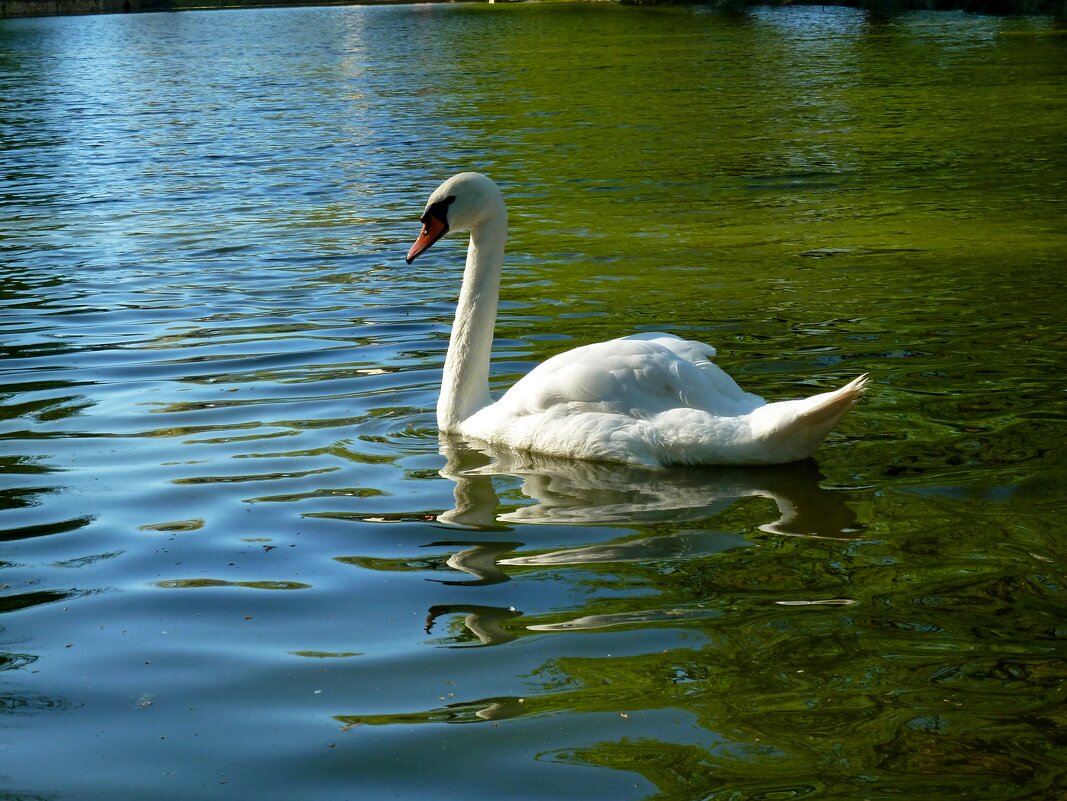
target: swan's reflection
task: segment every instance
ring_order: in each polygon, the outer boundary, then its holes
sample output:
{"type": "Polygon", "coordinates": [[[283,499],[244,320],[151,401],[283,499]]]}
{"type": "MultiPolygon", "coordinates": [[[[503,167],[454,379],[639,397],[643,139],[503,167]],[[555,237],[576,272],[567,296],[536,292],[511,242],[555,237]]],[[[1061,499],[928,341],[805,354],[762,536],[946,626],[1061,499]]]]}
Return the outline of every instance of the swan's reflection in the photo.
{"type": "MultiPolygon", "coordinates": [[[[455,507],[437,516],[440,522],[474,528],[499,530],[502,524],[644,524],[666,521],[682,522],[714,517],[742,497],[757,496],[772,500],[778,508],[778,518],[759,525],[762,531],[782,535],[849,539],[859,536],[861,528],[840,494],[819,487],[822,476],[813,460],[783,466],[734,468],[687,467],[654,471],[628,466],[569,460],[496,448],[480,442],[442,436],[441,450],[447,461],[441,475],[455,482],[455,507]],[[535,503],[498,514],[499,500],[491,479],[499,474],[521,478],[521,492],[535,503]]],[[[667,542],[654,543],[650,539],[599,548],[615,549],[615,558],[627,558],[619,549],[628,549],[636,559],[662,554],[667,542]]],[[[667,549],[678,553],[690,550],[681,535],[651,539],[679,541],[667,549]]],[[[506,564],[530,564],[507,559],[506,564]]]]}
{"type": "Polygon", "coordinates": [[[430,580],[450,586],[484,586],[508,581],[509,577],[498,567],[498,557],[521,547],[523,543],[517,542],[481,542],[441,541],[430,543],[427,547],[436,547],[471,546],[455,553],[447,559],[446,564],[453,569],[473,575],[475,579],[463,581],[436,579],[430,580]]]}
{"type": "Polygon", "coordinates": [[[502,624],[506,621],[522,615],[517,609],[469,604],[443,604],[430,607],[425,624],[425,633],[430,634],[437,619],[443,615],[459,613],[464,613],[463,626],[475,636],[482,645],[496,645],[505,643],[515,639],[516,635],[503,629],[502,624]]]}
{"type": "MultiPolygon", "coordinates": [[[[455,507],[438,515],[439,522],[484,532],[515,530],[514,524],[606,525],[641,526],[658,523],[709,520],[728,510],[739,498],[755,496],[772,500],[778,513],[768,510],[760,530],[779,535],[848,539],[858,537],[862,528],[840,494],[820,487],[822,477],[814,460],[777,467],[745,468],[684,468],[653,471],[625,466],[567,460],[502,449],[449,437],[441,439],[441,450],[447,461],[441,475],[455,482],[455,507]],[[534,502],[517,507],[502,504],[493,477],[518,477],[522,495],[534,502]]],[[[523,547],[521,542],[456,540],[430,543],[457,549],[445,564],[469,575],[474,579],[440,583],[468,586],[497,584],[509,580],[507,568],[649,561],[706,555],[753,544],[731,529],[682,527],[672,533],[506,557],[523,547]]],[[[431,606],[425,628],[429,635],[438,619],[446,615],[461,614],[463,628],[483,646],[503,644],[517,637],[509,620],[522,614],[515,609],[467,604],[431,606]]],[[[568,631],[655,622],[689,620],[718,615],[718,611],[701,607],[642,610],[587,616],[555,623],[526,625],[530,631],[568,631]]]]}

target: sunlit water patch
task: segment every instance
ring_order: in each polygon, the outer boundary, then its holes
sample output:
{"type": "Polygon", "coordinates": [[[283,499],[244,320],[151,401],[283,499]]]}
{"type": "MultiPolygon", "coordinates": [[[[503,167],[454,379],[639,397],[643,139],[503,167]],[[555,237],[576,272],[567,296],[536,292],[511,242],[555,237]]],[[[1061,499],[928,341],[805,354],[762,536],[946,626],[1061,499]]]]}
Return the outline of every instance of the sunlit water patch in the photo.
{"type": "Polygon", "coordinates": [[[5,714],[0,796],[16,798],[636,798],[706,799],[1053,798],[1065,785],[1063,346],[1065,36],[1051,20],[916,14],[879,19],[848,9],[762,9],[734,18],[699,9],[497,5],[302,9],[0,21],[0,207],[0,333],[0,702],[5,714]],[[809,462],[772,469],[644,470],[562,462],[438,438],[433,410],[463,256],[461,242],[442,243],[413,270],[402,263],[427,194],[447,174],[468,167],[492,173],[509,197],[512,233],[492,374],[499,387],[558,350],[631,331],[668,330],[710,342],[744,387],[773,399],[813,393],[870,371],[873,390],[809,462]]]}

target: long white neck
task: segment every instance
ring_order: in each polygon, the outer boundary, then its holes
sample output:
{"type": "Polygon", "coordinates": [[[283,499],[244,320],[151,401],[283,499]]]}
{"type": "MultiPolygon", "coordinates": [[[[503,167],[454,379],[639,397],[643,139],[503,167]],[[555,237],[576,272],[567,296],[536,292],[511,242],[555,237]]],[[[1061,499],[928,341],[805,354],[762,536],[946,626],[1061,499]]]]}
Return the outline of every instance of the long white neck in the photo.
{"type": "Polygon", "coordinates": [[[502,203],[499,210],[472,229],[461,291],[446,358],[437,411],[438,428],[444,432],[458,432],[461,422],[491,403],[488,376],[507,232],[507,215],[502,203]]]}

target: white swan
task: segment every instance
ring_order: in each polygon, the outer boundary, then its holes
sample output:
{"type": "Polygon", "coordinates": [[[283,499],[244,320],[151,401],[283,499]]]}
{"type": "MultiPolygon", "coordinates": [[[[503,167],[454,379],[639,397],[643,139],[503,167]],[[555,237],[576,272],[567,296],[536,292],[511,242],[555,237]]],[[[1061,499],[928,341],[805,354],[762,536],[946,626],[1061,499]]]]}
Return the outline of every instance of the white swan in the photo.
{"type": "Polygon", "coordinates": [[[409,264],[450,230],[470,230],[470,240],[462,286],[446,358],[437,412],[439,430],[514,448],[572,458],[633,464],[656,468],[671,464],[765,465],[806,459],[863,394],[866,375],[837,390],[800,400],[771,403],[744,391],[709,359],[715,355],[714,347],[662,333],[639,334],[581,347],[553,356],[518,381],[495,404],[490,397],[488,375],[507,231],[507,213],[500,190],[488,177],[467,171],[447,180],[431,194],[422,218],[423,230],[405,258],[409,264]]]}

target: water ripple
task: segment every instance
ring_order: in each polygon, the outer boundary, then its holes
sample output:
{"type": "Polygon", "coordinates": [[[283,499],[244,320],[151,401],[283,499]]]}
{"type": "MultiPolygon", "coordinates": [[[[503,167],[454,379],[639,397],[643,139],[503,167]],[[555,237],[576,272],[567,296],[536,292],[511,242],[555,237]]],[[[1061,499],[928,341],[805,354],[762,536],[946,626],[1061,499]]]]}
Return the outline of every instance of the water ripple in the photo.
{"type": "Polygon", "coordinates": [[[0,579],[2,706],[17,722],[5,744],[4,791],[21,797],[210,798],[490,797],[605,798],[1052,798],[1064,782],[1063,481],[1063,175],[1063,36],[1046,20],[910,13],[886,19],[849,8],[763,8],[727,18],[703,8],[634,8],[605,4],[443,4],[435,6],[334,7],[0,20],[0,167],[5,179],[0,256],[0,579]],[[490,377],[498,389],[561,349],[631,332],[666,329],[711,342],[744,387],[773,399],[809,394],[871,371],[872,393],[808,463],[771,470],[644,471],[553,461],[438,437],[433,410],[464,256],[459,236],[443,240],[416,270],[402,261],[426,195],[446,174],[471,167],[492,173],[509,197],[511,239],[490,377]],[[56,750],[87,771],[55,771],[56,750]]]}

